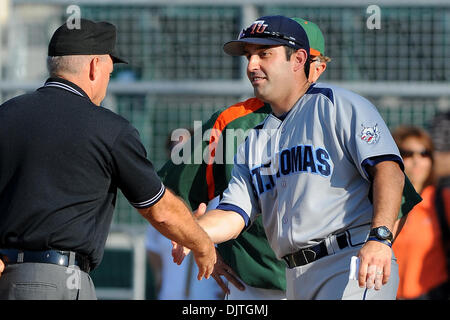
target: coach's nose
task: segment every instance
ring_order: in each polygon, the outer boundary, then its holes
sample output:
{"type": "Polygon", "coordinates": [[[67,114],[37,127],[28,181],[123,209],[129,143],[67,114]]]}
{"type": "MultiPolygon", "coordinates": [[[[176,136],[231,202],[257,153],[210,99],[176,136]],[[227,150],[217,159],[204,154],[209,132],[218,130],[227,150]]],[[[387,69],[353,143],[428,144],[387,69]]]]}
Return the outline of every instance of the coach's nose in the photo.
{"type": "Polygon", "coordinates": [[[248,56],[247,57],[248,61],[247,68],[247,72],[251,73],[252,72],[259,70],[260,63],[259,62],[260,59],[258,55],[257,54],[253,54],[248,56]]]}

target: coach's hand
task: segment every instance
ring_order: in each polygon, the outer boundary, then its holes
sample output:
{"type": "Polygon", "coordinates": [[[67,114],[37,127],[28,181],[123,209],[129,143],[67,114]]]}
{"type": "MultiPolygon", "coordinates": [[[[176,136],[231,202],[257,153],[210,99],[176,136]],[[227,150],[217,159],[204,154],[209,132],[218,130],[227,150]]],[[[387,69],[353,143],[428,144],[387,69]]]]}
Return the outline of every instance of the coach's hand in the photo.
{"type": "Polygon", "coordinates": [[[222,279],[221,276],[223,276],[232,284],[241,291],[245,290],[245,286],[241,283],[232,268],[227,265],[222,258],[217,250],[216,251],[217,257],[217,261],[214,267],[214,272],[213,270],[212,276],[220,287],[221,287],[224,293],[229,294],[230,292],[227,286],[222,279]]]}
{"type": "Polygon", "coordinates": [[[360,262],[358,281],[361,288],[365,287],[369,289],[375,287],[375,290],[380,290],[382,286],[388,282],[391,272],[391,261],[392,255],[391,248],[387,245],[377,241],[367,241],[361,249],[358,255],[360,262]]]}

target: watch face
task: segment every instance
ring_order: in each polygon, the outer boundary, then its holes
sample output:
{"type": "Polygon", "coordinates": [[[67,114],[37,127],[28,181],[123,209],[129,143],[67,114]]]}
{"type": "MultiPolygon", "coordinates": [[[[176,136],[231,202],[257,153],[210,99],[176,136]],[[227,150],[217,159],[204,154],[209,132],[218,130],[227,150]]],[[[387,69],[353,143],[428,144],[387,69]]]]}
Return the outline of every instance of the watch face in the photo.
{"type": "Polygon", "coordinates": [[[382,238],[386,239],[389,235],[389,233],[390,233],[388,229],[384,227],[379,227],[377,230],[378,235],[382,238]]]}

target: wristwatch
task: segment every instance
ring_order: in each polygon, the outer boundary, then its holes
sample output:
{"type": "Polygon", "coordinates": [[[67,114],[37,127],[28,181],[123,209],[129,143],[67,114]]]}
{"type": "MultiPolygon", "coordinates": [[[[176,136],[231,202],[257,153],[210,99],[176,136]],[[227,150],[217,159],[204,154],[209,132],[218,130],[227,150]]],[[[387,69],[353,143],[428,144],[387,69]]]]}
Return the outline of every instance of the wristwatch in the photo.
{"type": "Polygon", "coordinates": [[[390,247],[392,246],[393,235],[391,231],[385,226],[379,226],[381,227],[374,228],[370,230],[368,241],[372,240],[384,243],[390,247]]]}

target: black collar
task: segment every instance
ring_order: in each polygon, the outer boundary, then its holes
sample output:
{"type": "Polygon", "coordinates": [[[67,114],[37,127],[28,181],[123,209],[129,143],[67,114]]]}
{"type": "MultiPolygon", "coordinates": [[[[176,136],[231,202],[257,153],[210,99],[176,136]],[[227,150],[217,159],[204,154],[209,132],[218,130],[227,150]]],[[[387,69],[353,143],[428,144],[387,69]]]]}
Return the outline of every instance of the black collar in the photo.
{"type": "Polygon", "coordinates": [[[42,88],[49,87],[53,87],[60,88],[86,98],[90,99],[88,95],[81,88],[75,84],[74,83],[62,78],[56,77],[52,77],[48,79],[47,80],[42,88]]]}

